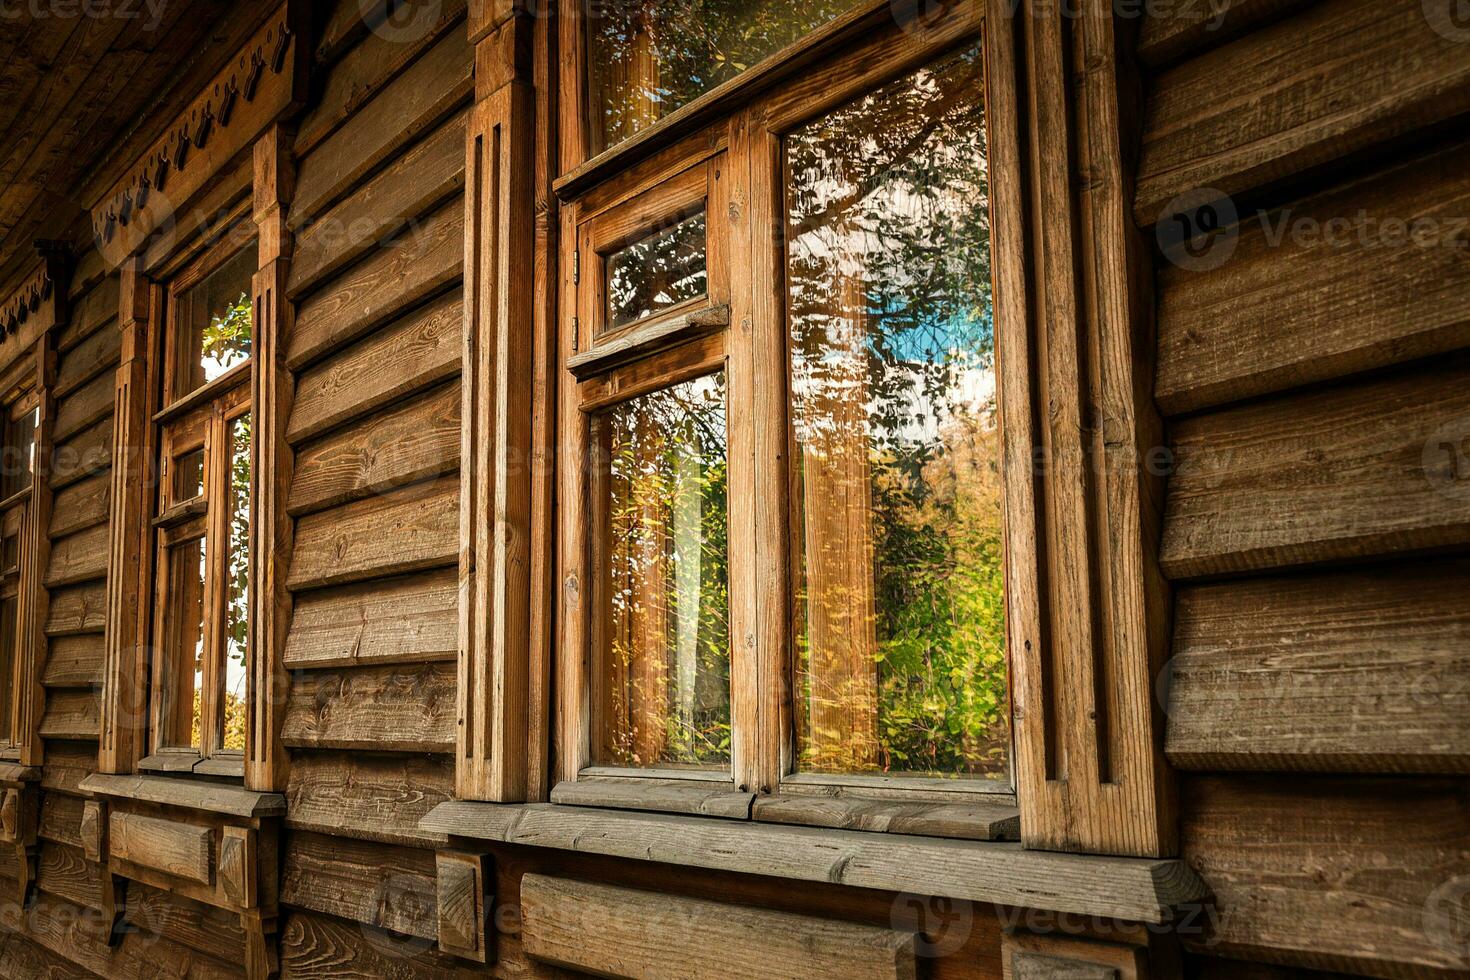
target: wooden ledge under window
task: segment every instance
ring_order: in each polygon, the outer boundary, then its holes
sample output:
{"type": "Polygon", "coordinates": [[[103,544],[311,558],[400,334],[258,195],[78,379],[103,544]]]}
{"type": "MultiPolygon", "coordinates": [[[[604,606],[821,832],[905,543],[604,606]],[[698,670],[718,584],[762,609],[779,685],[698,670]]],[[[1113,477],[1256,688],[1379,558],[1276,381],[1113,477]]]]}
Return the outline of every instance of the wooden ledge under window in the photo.
{"type": "Polygon", "coordinates": [[[208,812],[247,819],[281,816],[286,812],[286,800],[282,794],[252,791],[239,787],[193,779],[138,775],[112,775],[99,773],[86,776],[79,785],[80,789],[95,796],[112,797],[208,812]]]}
{"type": "Polygon", "coordinates": [[[21,765],[11,761],[0,761],[0,784],[16,784],[36,781],[41,778],[42,770],[38,767],[21,765]]]}
{"type": "Polygon", "coordinates": [[[919,894],[1155,924],[1168,922],[1176,909],[1200,903],[1209,896],[1205,884],[1180,860],[1101,857],[1026,850],[1017,843],[981,842],[708,819],[699,817],[544,804],[501,804],[451,800],[441,804],[419,822],[420,829],[458,839],[539,847],[685,866],[919,894]]]}

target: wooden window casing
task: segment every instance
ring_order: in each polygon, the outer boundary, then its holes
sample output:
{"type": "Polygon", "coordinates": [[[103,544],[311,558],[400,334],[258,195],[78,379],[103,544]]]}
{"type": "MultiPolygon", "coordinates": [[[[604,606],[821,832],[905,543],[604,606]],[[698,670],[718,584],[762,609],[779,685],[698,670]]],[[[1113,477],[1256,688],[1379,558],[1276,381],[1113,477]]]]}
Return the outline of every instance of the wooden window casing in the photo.
{"type": "MultiPolygon", "coordinates": [[[[5,686],[0,703],[0,758],[20,759],[25,736],[23,695],[28,685],[26,647],[32,634],[27,621],[40,585],[34,559],[33,501],[36,472],[36,442],[40,394],[29,377],[6,393],[0,411],[0,431],[3,435],[3,450],[0,509],[0,685],[5,686]]],[[[31,357],[22,357],[21,363],[28,367],[33,363],[31,357]]]]}
{"type": "Polygon", "coordinates": [[[1014,799],[1011,781],[795,773],[793,704],[789,382],[790,358],[786,328],[781,170],[783,135],[947,54],[977,47],[982,23],[978,5],[962,4],[917,32],[896,24],[886,5],[859,7],[795,47],[657,122],[595,159],[587,160],[586,111],[575,4],[569,5],[562,27],[562,151],[569,168],[557,185],[571,199],[562,207],[562,267],[559,545],[563,617],[558,647],[558,795],[568,799],[571,782],[646,786],[646,804],[668,788],[815,797],[893,798],[936,803],[1006,802],[1014,799]],[[598,751],[605,697],[606,601],[599,595],[606,573],[598,542],[607,525],[591,433],[594,414],[644,393],[722,369],[727,399],[729,648],[731,740],[729,770],[608,765],[598,751]],[[615,331],[607,331],[603,265],[609,253],[686,215],[698,194],[706,196],[708,293],[615,331]]]}

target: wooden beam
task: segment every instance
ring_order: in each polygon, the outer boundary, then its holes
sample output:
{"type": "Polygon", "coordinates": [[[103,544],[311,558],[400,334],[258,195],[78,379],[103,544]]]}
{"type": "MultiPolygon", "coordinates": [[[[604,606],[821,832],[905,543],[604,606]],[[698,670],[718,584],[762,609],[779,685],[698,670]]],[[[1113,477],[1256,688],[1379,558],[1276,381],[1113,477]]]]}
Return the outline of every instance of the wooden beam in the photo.
{"type": "Polygon", "coordinates": [[[1157,567],[1159,480],[1145,470],[1148,453],[1161,443],[1161,423],[1151,399],[1153,349],[1148,338],[1153,289],[1146,253],[1125,209],[1129,185],[1127,75],[1117,62],[1116,16],[1106,0],[1086,0],[1072,20],[1054,4],[1024,4],[1015,17],[1004,0],[992,0],[988,24],[993,192],[997,224],[1016,232],[996,239],[996,314],[1003,412],[1007,622],[1022,840],[1036,848],[1150,856],[1170,855],[1176,848],[1171,789],[1153,697],[1153,681],[1167,656],[1169,593],[1157,567]]]}
{"type": "MultiPolygon", "coordinates": [[[[459,548],[460,612],[456,790],[460,798],[502,801],[524,800],[527,790],[531,524],[534,328],[535,243],[535,89],[525,75],[518,75],[482,97],[472,108],[467,136],[464,310],[459,548]]],[[[484,48],[517,50],[534,25],[529,17],[512,17],[477,45],[476,62],[484,61],[484,48]]],[[[512,66],[520,63],[511,55],[499,60],[512,66]]]]}
{"type": "Polygon", "coordinates": [[[489,903],[486,894],[486,857],[475,853],[440,851],[436,853],[438,945],[442,952],[483,963],[492,958],[488,948],[493,932],[487,927],[489,903]]]}

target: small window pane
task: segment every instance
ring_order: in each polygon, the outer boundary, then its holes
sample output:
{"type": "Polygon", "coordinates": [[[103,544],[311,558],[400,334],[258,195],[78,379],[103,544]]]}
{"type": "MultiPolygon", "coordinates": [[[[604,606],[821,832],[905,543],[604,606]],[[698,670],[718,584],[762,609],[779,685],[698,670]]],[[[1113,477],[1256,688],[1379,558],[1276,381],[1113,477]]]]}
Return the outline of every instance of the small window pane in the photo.
{"type": "Polygon", "coordinates": [[[229,542],[228,564],[226,570],[226,605],[223,722],[222,747],[228,750],[244,750],[247,719],[246,701],[247,683],[246,660],[249,602],[249,559],[251,447],[251,415],[245,414],[230,425],[229,542]]]}
{"type": "Polygon", "coordinates": [[[602,727],[598,761],[628,767],[728,767],[730,759],[730,690],[728,626],[725,381],[722,373],[686,382],[630,400],[593,418],[596,478],[602,511],[598,521],[602,665],[602,727]]]}
{"type": "Polygon", "coordinates": [[[5,534],[0,545],[0,575],[7,577],[18,575],[20,568],[20,532],[5,534]]]}
{"type": "Polygon", "coordinates": [[[608,0],[588,5],[589,76],[594,152],[616,145],[696,98],[792,43],[856,5],[856,0],[809,0],[797,4],[786,0],[700,0],[696,2],[670,2],[666,0],[608,0]]]}
{"type": "Polygon", "coordinates": [[[222,375],[231,368],[249,359],[252,341],[252,278],[257,269],[256,251],[248,246],[195,286],[179,295],[176,319],[174,398],[180,398],[222,375]]]}
{"type": "Polygon", "coordinates": [[[205,636],[204,631],[204,587],[208,557],[205,539],[197,538],[169,549],[169,590],[165,632],[165,655],[170,669],[164,676],[168,684],[164,716],[169,722],[169,730],[163,733],[163,747],[201,747],[201,715],[204,669],[205,636]]]}
{"type": "Polygon", "coordinates": [[[616,329],[705,294],[707,289],[706,250],[706,218],[702,210],[608,256],[606,266],[609,329],[616,329]]]}
{"type": "Polygon", "coordinates": [[[1005,668],[1001,506],[982,69],[978,49],[950,57],[843,107],[793,133],[784,141],[795,483],[796,688],[799,768],[817,772],[1000,776],[1006,773],[1009,741],[1005,668]]]}
{"type": "Polygon", "coordinates": [[[4,434],[3,457],[0,461],[0,499],[7,498],[31,486],[35,460],[35,434],[38,418],[38,409],[33,408],[7,419],[4,434]]]}
{"type": "Polygon", "coordinates": [[[176,503],[191,500],[204,494],[204,452],[202,448],[176,457],[173,464],[172,502],[176,503]]]}
{"type": "Polygon", "coordinates": [[[12,596],[0,600],[0,744],[13,744],[14,672],[16,659],[18,619],[18,599],[12,596]]]}

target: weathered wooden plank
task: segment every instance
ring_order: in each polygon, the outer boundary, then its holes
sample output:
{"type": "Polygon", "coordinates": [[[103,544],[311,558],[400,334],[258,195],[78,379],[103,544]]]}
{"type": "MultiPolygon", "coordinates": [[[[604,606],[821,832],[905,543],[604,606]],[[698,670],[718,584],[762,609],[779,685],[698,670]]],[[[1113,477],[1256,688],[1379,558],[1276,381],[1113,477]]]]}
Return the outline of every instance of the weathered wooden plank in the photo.
{"type": "Polygon", "coordinates": [[[290,747],[410,752],[447,752],[453,749],[455,733],[455,671],[452,663],[423,664],[298,673],[293,682],[283,728],[283,741],[290,747]]]}
{"type": "Polygon", "coordinates": [[[420,830],[417,823],[437,804],[453,798],[454,764],[449,756],[394,755],[324,752],[298,752],[293,759],[288,789],[287,826],[293,829],[407,845],[443,845],[443,837],[420,830]]]}
{"type": "Polygon", "coordinates": [[[399,30],[390,22],[385,30],[369,31],[361,15],[368,5],[360,2],[340,4],[329,20],[322,40],[326,53],[338,49],[345,52],[339,62],[324,74],[325,81],[313,107],[302,117],[293,150],[297,157],[303,157],[348,119],[447,30],[458,25],[465,9],[465,0],[448,0],[424,11],[414,11],[409,22],[399,30]],[[345,47],[343,41],[364,30],[359,42],[345,47]]]}
{"type": "Polygon", "coordinates": [[[44,584],[49,588],[105,578],[108,570],[108,551],[109,537],[107,525],[99,525],[79,533],[55,540],[52,545],[51,560],[44,579],[44,584]]]}
{"type": "Polygon", "coordinates": [[[58,350],[64,353],[73,349],[106,325],[115,325],[119,307],[120,278],[109,273],[84,295],[73,299],[73,309],[68,323],[62,330],[58,339],[58,350]]]}
{"type": "Polygon", "coordinates": [[[294,371],[365,334],[463,277],[463,205],[457,199],[404,232],[396,241],[379,249],[301,303],[288,351],[288,364],[294,371]]]}
{"type": "Polygon", "coordinates": [[[97,747],[95,742],[75,741],[51,741],[46,744],[45,764],[42,773],[42,788],[49,793],[81,794],[80,782],[96,770],[97,763],[97,747]]]}
{"type": "Polygon", "coordinates": [[[288,282],[288,294],[294,301],[375,248],[384,247],[402,235],[411,234],[421,217],[455,194],[463,191],[465,166],[465,114],[461,111],[326,213],[305,223],[299,230],[288,282]]]}
{"type": "Polygon", "coordinates": [[[100,693],[92,689],[80,690],[62,690],[51,692],[47,697],[45,713],[40,726],[41,737],[48,739],[96,739],[98,735],[100,693]]]}
{"type": "Polygon", "coordinates": [[[460,457],[460,387],[452,382],[397,406],[298,449],[287,509],[296,517],[458,471],[460,457]]]}
{"type": "Polygon", "coordinates": [[[868,831],[981,840],[1019,840],[1020,818],[1014,803],[937,803],[810,796],[766,796],[757,798],[752,809],[753,820],[868,831]]]}
{"type": "Polygon", "coordinates": [[[915,935],[890,929],[534,874],[521,879],[521,939],[528,954],[534,958],[599,974],[659,978],[709,978],[746,975],[803,979],[815,976],[909,980],[916,976],[915,935]]]}
{"type": "Polygon", "coordinates": [[[95,633],[99,634],[105,629],[106,605],[106,593],[105,584],[96,583],[87,585],[59,588],[51,591],[45,630],[46,634],[51,637],[95,633]]]}
{"type": "Polygon", "coordinates": [[[535,804],[494,804],[452,800],[437,807],[420,823],[424,829],[457,837],[784,878],[915,893],[1145,922],[1164,921],[1178,905],[1202,900],[1206,887],[1183,862],[1164,859],[1101,857],[1023,849],[1022,845],[761,824],[696,817],[535,804]]]}
{"type": "Polygon", "coordinates": [[[80,830],[83,807],[82,798],[48,791],[42,797],[38,833],[39,837],[76,848],[83,848],[80,830]]]}
{"type": "Polygon", "coordinates": [[[1201,187],[1236,195],[1470,110],[1470,62],[1454,29],[1450,4],[1426,6],[1418,0],[1342,0],[1308,6],[1300,13],[1162,73],[1154,80],[1147,106],[1133,215],[1144,227],[1169,217],[1166,206],[1178,195],[1201,187]]]}
{"type": "Polygon", "coordinates": [[[60,357],[54,389],[56,397],[61,398],[78,389],[107,371],[116,367],[120,360],[121,331],[114,329],[99,329],[71,350],[60,357]]]}
{"type": "Polygon", "coordinates": [[[552,789],[551,800],[555,804],[633,809],[695,814],[744,820],[750,818],[753,793],[739,791],[727,782],[703,784],[699,781],[676,781],[661,783],[637,779],[622,779],[582,778],[560,782],[552,789]]]}
{"type": "Polygon", "coordinates": [[[36,943],[19,933],[9,932],[0,943],[0,974],[11,980],[95,980],[95,974],[36,943]]]}
{"type": "Polygon", "coordinates": [[[485,977],[484,969],[439,953],[427,939],[409,944],[365,941],[360,924],[345,922],[312,913],[292,911],[285,919],[281,934],[281,975],[288,980],[377,980],[386,976],[399,980],[474,980],[485,977]]]}
{"type": "Polygon", "coordinates": [[[1463,884],[1470,871],[1470,792],[1463,781],[1404,779],[1355,780],[1293,777],[1187,777],[1181,791],[1183,854],[1213,889],[1219,913],[1212,933],[1184,938],[1186,943],[1218,956],[1260,957],[1283,963],[1383,976],[1410,975],[1415,969],[1470,970],[1470,948],[1454,938],[1463,922],[1463,884]]]}
{"type": "Polygon", "coordinates": [[[106,471],[111,465],[113,418],[108,416],[64,442],[58,441],[54,450],[49,482],[54,490],[58,490],[90,475],[106,471]]]}
{"type": "Polygon", "coordinates": [[[296,591],[452,564],[458,553],[458,480],[445,478],[307,516],[298,522],[296,544],[288,585],[296,591]]]}
{"type": "Polygon", "coordinates": [[[189,948],[232,963],[243,962],[246,940],[238,915],[216,908],[137,882],[132,882],[127,887],[125,919],[129,924],[149,934],[165,936],[189,948]]]}
{"type": "Polygon", "coordinates": [[[456,651],[457,578],[452,570],[425,573],[385,582],[381,581],[309,593],[298,598],[284,654],[286,665],[292,669],[355,666],[454,659],[456,651]]]}
{"type": "Polygon", "coordinates": [[[1470,641],[1470,561],[1452,561],[1378,567],[1335,574],[1258,579],[1182,589],[1177,597],[1173,658],[1168,679],[1167,751],[1174,766],[1185,769],[1470,772],[1470,641]]]}
{"type": "Polygon", "coordinates": [[[1168,7],[1144,7],[1146,13],[1142,21],[1136,53],[1140,61],[1152,68],[1177,61],[1188,55],[1219,46],[1305,5],[1309,0],[1181,0],[1168,7]]]}
{"type": "Polygon", "coordinates": [[[1298,394],[1181,421],[1174,426],[1175,471],[1169,482],[1161,553],[1164,572],[1175,579],[1239,571],[1290,566],[1470,543],[1470,468],[1463,463],[1470,413],[1470,359],[1458,357],[1370,382],[1298,394]]]}
{"type": "Polygon", "coordinates": [[[306,832],[295,832],[286,837],[281,894],[282,903],[332,915],[356,923],[431,940],[437,938],[434,857],[431,851],[324,836],[306,832]]]}
{"type": "Polygon", "coordinates": [[[246,818],[278,816],[285,812],[285,799],[281,794],[252,791],[237,785],[143,775],[94,774],[81,781],[80,790],[98,796],[116,796],[134,800],[246,818]]]}
{"type": "Polygon", "coordinates": [[[292,225],[295,229],[336,201],[375,168],[436,125],[470,96],[473,86],[473,55],[463,31],[451,31],[377,94],[301,162],[292,212],[292,225]]]}
{"type": "Polygon", "coordinates": [[[107,373],[95,378],[65,398],[59,400],[55,428],[55,440],[61,442],[114,412],[115,380],[107,373]]]}
{"type": "Polygon", "coordinates": [[[54,539],[94,527],[108,520],[110,503],[110,480],[107,474],[100,474],[75,483],[55,495],[49,531],[50,536],[54,539]]]}
{"type": "Polygon", "coordinates": [[[49,688],[76,687],[100,689],[105,653],[105,640],[101,633],[55,636],[48,642],[47,657],[43,672],[42,683],[49,688]]]}
{"type": "Polygon", "coordinates": [[[455,289],[306,371],[299,376],[288,432],[291,443],[298,444],[456,375],[460,369],[460,346],[463,318],[462,291],[455,289]],[[382,365],[392,362],[393,371],[383,371],[382,365]]]}
{"type": "Polygon", "coordinates": [[[101,870],[98,865],[86,860],[81,849],[54,842],[46,842],[41,845],[37,869],[37,886],[47,893],[84,907],[96,909],[101,907],[101,870]]]}
{"type": "Polygon", "coordinates": [[[1214,269],[1192,270],[1161,262],[1158,273],[1159,354],[1155,397],[1168,414],[1182,413],[1470,346],[1470,265],[1464,261],[1465,216],[1470,213],[1470,175],[1462,164],[1470,147],[1463,142],[1246,220],[1228,260],[1214,269]]]}
{"type": "Polygon", "coordinates": [[[171,876],[204,884],[210,884],[213,862],[213,832],[210,827],[130,813],[112,812],[108,822],[108,849],[110,857],[164,873],[171,876]]]}

